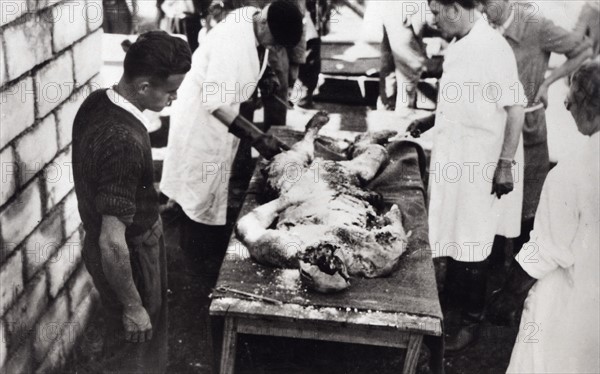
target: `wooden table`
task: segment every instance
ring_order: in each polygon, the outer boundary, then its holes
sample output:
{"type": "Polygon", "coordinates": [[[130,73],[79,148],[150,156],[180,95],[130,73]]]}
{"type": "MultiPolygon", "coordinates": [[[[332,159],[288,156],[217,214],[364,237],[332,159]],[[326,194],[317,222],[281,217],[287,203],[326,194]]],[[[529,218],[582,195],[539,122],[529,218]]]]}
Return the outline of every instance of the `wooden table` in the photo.
{"type": "MultiPolygon", "coordinates": [[[[276,269],[260,265],[250,259],[248,251],[236,238],[232,236],[216,287],[225,287],[274,299],[280,302],[276,303],[250,298],[231,292],[214,291],[210,311],[211,316],[224,316],[225,326],[220,365],[220,373],[234,373],[238,333],[355,343],[402,348],[407,349],[403,373],[414,373],[422,342],[424,336],[442,336],[442,315],[437,294],[434,272],[427,238],[426,215],[422,188],[414,188],[414,179],[409,176],[406,183],[402,182],[403,178],[397,178],[387,185],[409,186],[396,195],[395,200],[400,206],[407,231],[411,231],[407,252],[401,258],[398,269],[390,277],[371,279],[352,278],[350,288],[341,293],[324,295],[306,290],[301,284],[298,269],[276,269]]],[[[240,216],[259,206],[260,174],[255,173],[246,197],[240,216]]],[[[409,166],[412,156],[397,157],[400,163],[395,165],[406,174],[418,174],[418,165],[409,166]]],[[[376,184],[385,190],[386,181],[376,184]]]]}

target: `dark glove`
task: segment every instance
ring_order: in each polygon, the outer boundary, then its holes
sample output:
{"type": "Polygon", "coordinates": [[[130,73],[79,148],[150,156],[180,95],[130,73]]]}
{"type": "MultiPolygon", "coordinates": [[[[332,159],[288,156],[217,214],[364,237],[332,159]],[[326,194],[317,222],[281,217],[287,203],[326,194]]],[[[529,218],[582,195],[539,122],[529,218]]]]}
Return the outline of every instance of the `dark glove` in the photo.
{"type": "Polygon", "coordinates": [[[240,115],[239,114],[229,126],[229,132],[240,138],[249,139],[252,147],[254,147],[265,159],[270,159],[277,154],[285,150],[289,150],[289,147],[272,135],[266,134],[253,124],[240,115]]]}
{"type": "Polygon", "coordinates": [[[413,138],[419,138],[421,134],[427,131],[433,127],[435,123],[435,115],[431,115],[431,116],[415,120],[407,127],[406,132],[410,133],[413,138]]]}
{"type": "Polygon", "coordinates": [[[272,158],[283,151],[286,151],[290,149],[287,145],[272,135],[268,134],[264,134],[254,140],[251,145],[266,159],[268,160],[272,158]]]}
{"type": "Polygon", "coordinates": [[[512,326],[516,325],[519,321],[524,302],[530,289],[535,284],[536,279],[531,277],[526,271],[524,271],[517,261],[513,259],[505,284],[502,288],[493,292],[485,312],[485,318],[492,323],[498,325],[507,325],[512,326]]]}
{"type": "Polygon", "coordinates": [[[260,89],[261,97],[269,97],[274,95],[279,89],[281,85],[274,71],[268,66],[258,83],[258,88],[260,89]]]}
{"type": "Polygon", "coordinates": [[[498,161],[498,163],[494,175],[492,185],[492,189],[491,194],[495,193],[498,198],[502,196],[511,192],[514,188],[512,173],[512,161],[502,159],[498,161]]]}

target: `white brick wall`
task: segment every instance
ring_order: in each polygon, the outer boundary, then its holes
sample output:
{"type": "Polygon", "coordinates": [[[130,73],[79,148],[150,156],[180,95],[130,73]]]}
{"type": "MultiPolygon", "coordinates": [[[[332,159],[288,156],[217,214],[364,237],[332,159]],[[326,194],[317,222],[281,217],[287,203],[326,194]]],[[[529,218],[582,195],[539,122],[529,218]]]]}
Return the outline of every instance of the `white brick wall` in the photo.
{"type": "Polygon", "coordinates": [[[51,217],[47,218],[29,237],[23,246],[23,250],[25,258],[25,268],[26,280],[31,279],[59,249],[63,245],[64,237],[62,231],[60,214],[54,213],[51,217]]]}
{"type": "Polygon", "coordinates": [[[59,141],[59,149],[63,149],[67,145],[71,143],[73,122],[79,108],[85,99],[84,93],[89,92],[85,87],[78,91],[56,111],[58,131],[59,141]]]}
{"type": "Polygon", "coordinates": [[[24,23],[19,23],[7,26],[4,30],[4,38],[6,50],[6,61],[8,72],[8,79],[12,80],[52,57],[51,40],[51,25],[46,21],[47,17],[32,16],[24,23]]]}
{"type": "Polygon", "coordinates": [[[88,25],[88,30],[93,31],[98,29],[102,26],[103,20],[103,15],[102,0],[86,0],[87,21],[88,25]]]}
{"type": "Polygon", "coordinates": [[[5,56],[3,44],[4,44],[3,39],[3,37],[0,33],[0,86],[4,85],[7,79],[6,65],[5,62],[5,56]]]}
{"type": "Polygon", "coordinates": [[[36,361],[41,362],[43,360],[51,346],[60,339],[60,328],[66,326],[69,319],[68,300],[65,293],[62,293],[54,302],[47,311],[45,315],[41,318],[37,326],[36,331],[39,335],[35,337],[34,352],[36,361]]]}
{"type": "Polygon", "coordinates": [[[6,330],[4,326],[4,324],[2,320],[0,320],[0,369],[5,364],[7,356],[7,341],[6,330]]]}
{"type": "Polygon", "coordinates": [[[0,152],[0,168],[1,181],[0,190],[1,188],[0,197],[0,206],[4,205],[4,204],[14,193],[16,188],[17,166],[15,163],[12,147],[7,147],[0,152]]]}
{"type": "Polygon", "coordinates": [[[49,167],[49,171],[46,175],[47,197],[47,211],[49,211],[61,201],[74,187],[74,183],[72,171],[71,152],[70,148],[65,152],[61,153],[53,162],[49,167]],[[55,173],[59,170],[59,174],[55,173]]]}
{"type": "Polygon", "coordinates": [[[0,213],[0,225],[2,238],[5,243],[13,243],[17,244],[22,242],[25,237],[31,233],[34,228],[38,225],[41,220],[42,216],[41,198],[38,184],[36,180],[25,189],[10,206],[0,213]]]}
{"type": "Polygon", "coordinates": [[[92,78],[101,69],[103,61],[99,59],[96,53],[97,49],[102,45],[102,37],[103,31],[100,29],[95,32],[73,46],[73,54],[75,70],[75,82],[80,86],[92,78]]]}
{"type": "Polygon", "coordinates": [[[77,266],[81,258],[81,239],[79,233],[76,231],[47,263],[48,268],[50,291],[50,296],[55,297],[61,289],[77,266]]]}
{"type": "Polygon", "coordinates": [[[78,1],[68,0],[52,8],[53,31],[53,50],[56,53],[70,46],[76,41],[85,36],[87,32],[87,11],[85,1],[78,1]]]}
{"type": "Polygon", "coordinates": [[[66,235],[68,236],[78,229],[81,224],[81,220],[79,214],[76,194],[72,191],[65,199],[63,208],[64,212],[63,215],[64,219],[65,231],[66,235]]]}
{"type": "Polygon", "coordinates": [[[68,322],[62,330],[62,333],[60,337],[50,349],[44,361],[38,370],[38,373],[47,373],[56,372],[65,363],[70,351],[72,350],[76,340],[72,337],[82,335],[87,324],[92,314],[93,298],[91,294],[87,297],[76,311],[71,321],[78,321],[76,322],[68,322]]]}
{"type": "Polygon", "coordinates": [[[48,7],[61,2],[62,0],[28,0],[28,11],[31,12],[35,13],[48,7]]]}
{"type": "Polygon", "coordinates": [[[72,284],[70,289],[71,301],[72,308],[74,311],[89,294],[90,296],[90,292],[93,287],[92,279],[85,267],[86,266],[81,266],[78,272],[78,276],[72,284]]]}
{"type": "Polygon", "coordinates": [[[9,357],[7,361],[2,369],[2,374],[23,373],[31,373],[33,369],[33,362],[32,357],[33,353],[32,346],[26,342],[26,343],[21,345],[17,351],[10,353],[9,357]]]}
{"type": "Polygon", "coordinates": [[[4,264],[0,269],[0,283],[2,286],[0,289],[0,314],[3,314],[23,290],[24,284],[22,274],[22,255],[20,251],[16,251],[4,264]]]}
{"type": "Polygon", "coordinates": [[[27,77],[7,87],[3,88],[0,94],[0,102],[1,108],[0,121],[2,125],[0,127],[0,148],[4,148],[6,144],[34,123],[34,110],[35,98],[32,79],[27,77]]]}
{"type": "Polygon", "coordinates": [[[0,200],[0,328],[10,326],[6,339],[0,338],[0,373],[33,373],[60,372],[77,338],[83,333],[97,295],[89,276],[81,261],[80,224],[73,184],[70,149],[72,125],[76,112],[89,92],[90,81],[98,76],[102,59],[101,48],[102,0],[0,0],[0,160],[2,177],[0,200]],[[41,329],[57,323],[72,323],[77,327],[66,335],[60,332],[51,340],[41,329]]]}
{"type": "Polygon", "coordinates": [[[35,87],[37,100],[38,118],[44,117],[51,111],[57,107],[63,102],[68,99],[72,92],[74,87],[73,70],[72,53],[68,51],[42,68],[36,73],[35,82],[35,87]]]}
{"type": "Polygon", "coordinates": [[[4,1],[0,2],[0,26],[3,26],[15,20],[27,12],[27,0],[12,0],[10,1],[4,1]]]}
{"type": "Polygon", "coordinates": [[[57,130],[54,115],[50,114],[37,126],[19,139],[16,143],[16,150],[20,160],[21,176],[21,183],[25,183],[31,179],[37,172],[42,170],[46,164],[52,160],[58,151],[57,138],[57,130]]]}
{"type": "Polygon", "coordinates": [[[47,289],[47,281],[45,273],[41,273],[33,279],[28,284],[25,291],[6,315],[5,320],[8,333],[8,341],[10,346],[14,346],[21,342],[29,331],[35,327],[38,319],[47,307],[48,303],[47,289]]]}

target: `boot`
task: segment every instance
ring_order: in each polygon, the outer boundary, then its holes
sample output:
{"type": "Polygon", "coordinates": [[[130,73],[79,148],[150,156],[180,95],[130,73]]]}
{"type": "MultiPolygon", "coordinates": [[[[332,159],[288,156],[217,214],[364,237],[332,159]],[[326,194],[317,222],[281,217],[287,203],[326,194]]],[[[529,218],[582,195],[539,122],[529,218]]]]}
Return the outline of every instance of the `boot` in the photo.
{"type": "Polygon", "coordinates": [[[461,351],[475,343],[479,335],[479,331],[481,319],[477,316],[472,318],[462,318],[460,329],[453,334],[446,337],[445,344],[445,352],[450,355],[457,353],[461,351]]]}
{"type": "Polygon", "coordinates": [[[461,351],[471,345],[477,340],[480,326],[483,316],[483,312],[485,305],[485,296],[487,283],[488,263],[486,261],[471,263],[458,263],[462,268],[464,283],[464,293],[462,309],[460,327],[456,333],[452,334],[446,339],[445,350],[450,354],[461,351]]]}

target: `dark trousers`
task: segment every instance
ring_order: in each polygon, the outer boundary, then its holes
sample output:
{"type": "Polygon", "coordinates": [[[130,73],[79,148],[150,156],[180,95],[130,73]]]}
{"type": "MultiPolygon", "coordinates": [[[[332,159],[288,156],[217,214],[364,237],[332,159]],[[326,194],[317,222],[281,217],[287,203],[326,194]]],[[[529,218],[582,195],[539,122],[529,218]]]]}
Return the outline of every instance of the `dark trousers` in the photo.
{"type": "Polygon", "coordinates": [[[288,95],[289,81],[289,57],[285,48],[280,47],[278,48],[270,48],[268,59],[269,67],[273,70],[277,77],[280,85],[274,94],[278,99],[274,97],[263,97],[264,117],[264,123],[267,128],[274,126],[286,126],[287,110],[288,95]]]}
{"type": "Polygon", "coordinates": [[[83,257],[86,267],[91,275],[101,300],[104,324],[102,330],[103,347],[101,360],[96,371],[104,373],[165,373],[167,364],[168,313],[167,298],[167,263],[162,228],[162,224],[159,219],[152,229],[137,237],[128,239],[128,244],[130,251],[130,261],[135,284],[142,300],[143,305],[150,317],[153,331],[153,335],[150,341],[142,343],[133,343],[125,340],[122,318],[122,306],[111,286],[110,286],[102,269],[101,253],[97,241],[90,240],[86,237],[83,250],[83,257]]]}
{"type": "Polygon", "coordinates": [[[130,34],[134,31],[133,18],[125,1],[123,0],[103,0],[103,29],[105,33],[126,34],[130,34]]]}
{"type": "Polygon", "coordinates": [[[447,270],[445,282],[445,296],[447,305],[451,303],[459,306],[461,313],[462,320],[473,321],[478,321],[482,316],[485,305],[485,299],[487,286],[488,270],[488,261],[474,262],[463,262],[447,259],[447,270]]]}
{"type": "Polygon", "coordinates": [[[210,286],[212,287],[216,281],[220,267],[226,251],[229,237],[231,229],[225,225],[206,225],[192,220],[184,214],[182,214],[180,224],[180,245],[187,259],[192,265],[195,271],[201,276],[210,279],[210,286]]]}
{"type": "Polygon", "coordinates": [[[304,64],[300,65],[299,70],[298,78],[307,89],[308,95],[310,96],[316,88],[318,83],[319,75],[321,71],[321,38],[316,38],[307,41],[307,49],[308,55],[304,64]]]}
{"type": "Polygon", "coordinates": [[[197,49],[199,45],[198,40],[198,36],[202,26],[201,21],[200,15],[196,14],[188,15],[184,18],[182,20],[183,29],[187,39],[189,45],[192,52],[193,52],[197,49]]]}

